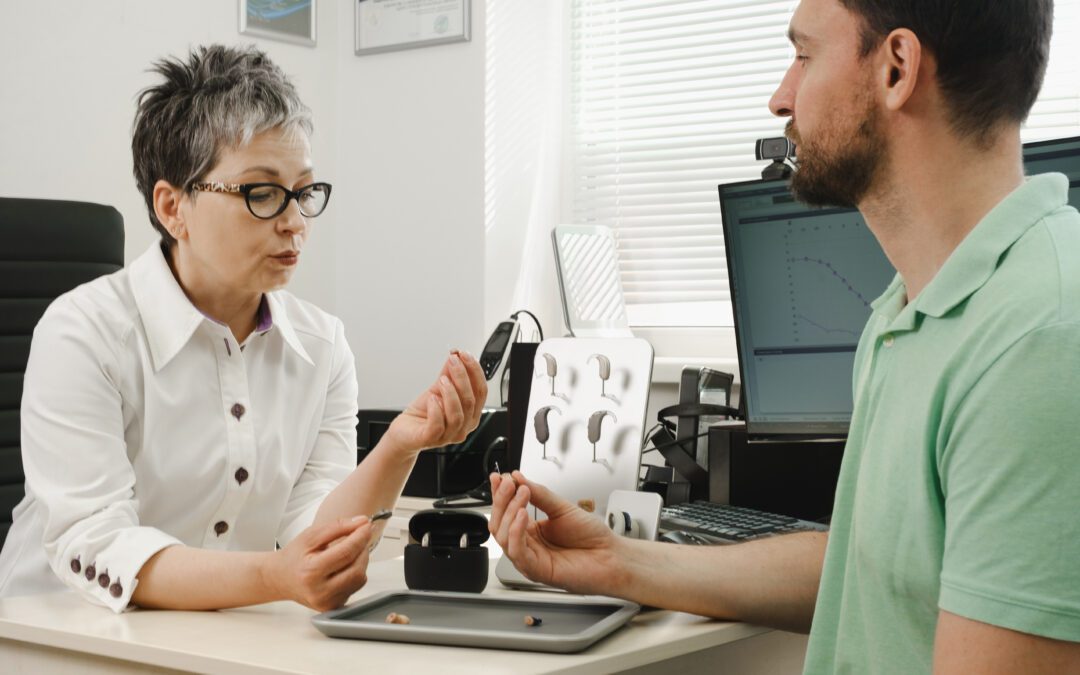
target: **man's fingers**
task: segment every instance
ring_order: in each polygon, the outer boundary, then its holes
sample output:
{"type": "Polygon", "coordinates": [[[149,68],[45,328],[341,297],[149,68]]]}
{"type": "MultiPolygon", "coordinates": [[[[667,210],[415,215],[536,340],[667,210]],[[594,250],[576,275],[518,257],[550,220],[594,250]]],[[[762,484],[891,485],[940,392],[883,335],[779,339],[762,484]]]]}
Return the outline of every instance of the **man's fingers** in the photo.
{"type": "Polygon", "coordinates": [[[518,516],[518,512],[523,511],[529,503],[530,492],[528,487],[522,485],[517,488],[513,497],[508,504],[503,520],[500,526],[499,534],[496,539],[501,544],[508,540],[508,533],[510,527],[518,516]]]}
{"type": "Polygon", "coordinates": [[[557,515],[576,508],[573,504],[560,497],[543,485],[530,481],[519,471],[514,471],[512,475],[514,480],[517,484],[527,486],[531,493],[532,504],[538,509],[548,515],[549,518],[553,518],[557,515]]]}
{"type": "Polygon", "coordinates": [[[496,537],[496,541],[503,547],[505,541],[499,539],[500,529],[505,518],[512,517],[513,514],[507,512],[508,505],[515,493],[516,487],[513,480],[505,476],[497,476],[492,488],[493,507],[490,529],[491,534],[496,537]]]}

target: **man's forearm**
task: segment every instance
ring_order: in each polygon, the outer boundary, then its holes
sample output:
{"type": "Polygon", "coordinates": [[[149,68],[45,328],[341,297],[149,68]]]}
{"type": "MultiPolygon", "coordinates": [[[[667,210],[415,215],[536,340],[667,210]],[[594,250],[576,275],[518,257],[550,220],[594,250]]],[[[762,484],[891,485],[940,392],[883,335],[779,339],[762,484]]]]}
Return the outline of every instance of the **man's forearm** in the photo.
{"type": "Polygon", "coordinates": [[[139,582],[132,596],[133,605],[149,608],[194,610],[217,609],[244,606],[283,599],[282,595],[273,589],[264,576],[265,564],[271,552],[238,552],[216,551],[180,546],[170,546],[158,552],[145,563],[137,576],[139,582]]]}
{"type": "Polygon", "coordinates": [[[610,584],[604,592],[644,604],[724,619],[743,621],[798,632],[809,632],[819,586],[827,538],[826,533],[806,532],[774,537],[731,546],[685,546],[629,540],[621,547],[616,573],[609,576],[610,584]]]}

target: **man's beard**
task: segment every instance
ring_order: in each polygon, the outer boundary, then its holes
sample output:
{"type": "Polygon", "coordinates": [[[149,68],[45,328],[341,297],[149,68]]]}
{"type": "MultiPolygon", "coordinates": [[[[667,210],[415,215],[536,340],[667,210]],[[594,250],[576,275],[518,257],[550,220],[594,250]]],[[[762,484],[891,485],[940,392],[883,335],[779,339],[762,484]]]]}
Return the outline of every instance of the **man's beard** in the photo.
{"type": "Polygon", "coordinates": [[[834,127],[824,130],[815,141],[805,141],[800,137],[792,122],[788,123],[786,133],[797,144],[797,168],[791,180],[791,189],[797,199],[811,206],[831,206],[855,208],[874,186],[885,163],[887,145],[880,129],[878,110],[867,100],[864,117],[855,130],[844,139],[844,131],[834,127]]]}

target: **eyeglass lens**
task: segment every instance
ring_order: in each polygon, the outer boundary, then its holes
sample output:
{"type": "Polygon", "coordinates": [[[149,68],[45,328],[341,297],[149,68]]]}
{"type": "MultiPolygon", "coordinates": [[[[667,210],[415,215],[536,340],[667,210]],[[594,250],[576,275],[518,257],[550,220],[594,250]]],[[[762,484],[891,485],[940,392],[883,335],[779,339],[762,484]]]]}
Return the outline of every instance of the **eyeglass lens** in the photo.
{"type": "MultiPolygon", "coordinates": [[[[280,186],[255,186],[247,193],[247,203],[252,213],[258,217],[265,218],[273,217],[282,211],[289,194],[280,186]]],[[[297,200],[301,214],[307,217],[313,217],[319,215],[325,208],[328,198],[328,192],[322,185],[316,185],[303,190],[297,200]]]]}

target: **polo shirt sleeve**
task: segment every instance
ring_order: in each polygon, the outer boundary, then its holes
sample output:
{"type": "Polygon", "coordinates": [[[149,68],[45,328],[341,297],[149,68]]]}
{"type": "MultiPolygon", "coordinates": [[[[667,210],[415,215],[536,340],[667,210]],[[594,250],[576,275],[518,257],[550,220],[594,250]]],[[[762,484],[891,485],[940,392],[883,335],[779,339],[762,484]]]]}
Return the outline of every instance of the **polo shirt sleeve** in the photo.
{"type": "Polygon", "coordinates": [[[277,535],[278,544],[283,547],[301,532],[312,524],[324,498],[343,481],[357,465],[357,439],[358,389],[354,356],[346,341],[342,322],[336,321],[333,357],[322,415],[313,446],[304,467],[289,496],[277,535]]]}
{"type": "Polygon", "coordinates": [[[1032,331],[1013,345],[978,379],[958,407],[938,462],[945,507],[945,538],[939,608],[967,618],[1031,634],[1069,641],[1080,641],[1080,381],[1080,324],[1059,324],[1032,331]]]}
{"type": "Polygon", "coordinates": [[[128,607],[142,565],[159,550],[181,541],[157,529],[140,526],[135,495],[135,472],[128,458],[124,436],[123,401],[114,381],[116,362],[109,343],[108,330],[78,309],[69,297],[55,301],[35,329],[25,376],[21,410],[21,447],[27,489],[44,507],[43,545],[50,568],[64,584],[88,600],[119,612],[128,607]]]}

